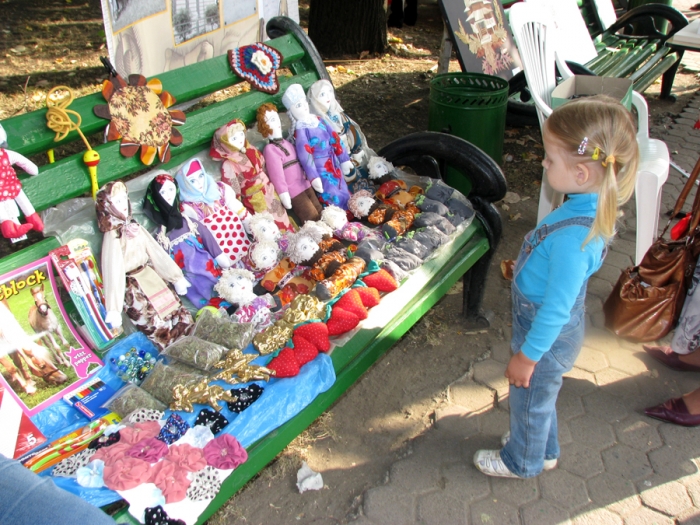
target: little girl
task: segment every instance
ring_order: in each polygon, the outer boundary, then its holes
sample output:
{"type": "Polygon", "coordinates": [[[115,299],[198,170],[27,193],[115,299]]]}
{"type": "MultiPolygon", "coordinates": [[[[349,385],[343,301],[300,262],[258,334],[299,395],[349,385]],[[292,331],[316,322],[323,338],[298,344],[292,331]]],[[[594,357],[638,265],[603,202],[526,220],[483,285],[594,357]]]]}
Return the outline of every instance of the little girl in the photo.
{"type": "Polygon", "coordinates": [[[565,203],[545,217],[536,229],[527,234],[515,266],[512,287],[512,356],[504,374],[509,379],[510,432],[503,436],[501,450],[478,450],[474,457],[475,466],[485,474],[499,477],[528,478],[555,467],[560,453],[555,405],[564,374],[572,368],[582,346],[585,325],[584,304],[588,279],[601,267],[606,247],[614,235],[618,208],[630,198],[634,189],[639,155],[634,122],[631,113],[618,102],[608,96],[594,96],[574,100],[556,109],[546,121],[543,130],[545,157],[542,163],[552,189],[569,196],[565,203]]]}

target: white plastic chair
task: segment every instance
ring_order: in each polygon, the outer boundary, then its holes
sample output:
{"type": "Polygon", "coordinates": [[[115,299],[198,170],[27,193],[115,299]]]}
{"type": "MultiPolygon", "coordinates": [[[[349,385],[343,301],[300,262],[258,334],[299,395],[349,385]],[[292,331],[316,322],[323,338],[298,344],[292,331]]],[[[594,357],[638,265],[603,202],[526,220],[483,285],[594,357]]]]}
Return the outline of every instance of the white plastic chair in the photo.
{"type": "MultiPolygon", "coordinates": [[[[575,33],[567,24],[565,19],[557,14],[557,21],[555,26],[552,10],[544,8],[545,4],[559,7],[566,2],[576,4],[576,0],[531,0],[524,3],[517,3],[510,8],[509,19],[514,38],[520,54],[530,92],[536,105],[541,127],[551,112],[551,92],[556,84],[554,65],[555,61],[563,78],[573,76],[559,52],[566,50],[557,44],[575,33]]],[[[662,188],[669,175],[669,153],[665,142],[648,137],[648,109],[645,99],[634,91],[632,103],[637,111],[638,121],[637,139],[640,151],[640,162],[635,190],[637,223],[635,260],[638,264],[657,235],[662,188]]],[[[543,174],[538,211],[538,222],[563,201],[563,195],[553,190],[546,181],[546,173],[543,174]]],[[[577,8],[578,20],[583,22],[577,8]]]]}

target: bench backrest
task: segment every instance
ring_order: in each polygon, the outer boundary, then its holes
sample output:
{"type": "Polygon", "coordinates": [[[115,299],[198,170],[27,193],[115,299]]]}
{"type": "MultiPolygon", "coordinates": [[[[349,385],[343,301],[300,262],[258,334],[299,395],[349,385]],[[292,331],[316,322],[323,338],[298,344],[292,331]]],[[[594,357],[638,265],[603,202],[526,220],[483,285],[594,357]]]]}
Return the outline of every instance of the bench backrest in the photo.
{"type": "MultiPolygon", "coordinates": [[[[185,138],[182,145],[172,148],[171,161],[158,167],[168,169],[177,165],[209,145],[214,130],[236,117],[251,125],[257,109],[264,102],[272,102],[281,108],[281,97],[288,85],[299,82],[306,90],[313,82],[328,76],[324,69],[319,71],[318,63],[312,55],[316,50],[310,42],[301,42],[289,33],[266,43],[279,51],[283,57],[282,66],[291,72],[291,76],[279,76],[280,90],[274,95],[252,90],[231,98],[215,102],[187,113],[186,124],[177,128],[185,138]]],[[[23,179],[23,189],[38,212],[71,198],[84,194],[90,190],[88,171],[82,160],[84,145],[80,152],[40,167],[39,176],[23,179]]],[[[231,70],[227,57],[224,55],[158,75],[164,89],[174,96],[177,104],[189,102],[242,82],[231,70]]],[[[58,146],[81,139],[76,132],[72,132],[61,142],[54,142],[55,134],[46,127],[46,109],[33,112],[1,121],[8,135],[8,148],[27,156],[45,152],[58,146]]],[[[98,167],[99,185],[143,171],[145,167],[137,156],[126,158],[119,152],[119,140],[93,147],[102,158],[98,167]]],[[[93,106],[106,103],[101,92],[74,99],[69,108],[79,113],[82,118],[81,129],[86,136],[104,131],[107,121],[94,115],[93,106]]]]}

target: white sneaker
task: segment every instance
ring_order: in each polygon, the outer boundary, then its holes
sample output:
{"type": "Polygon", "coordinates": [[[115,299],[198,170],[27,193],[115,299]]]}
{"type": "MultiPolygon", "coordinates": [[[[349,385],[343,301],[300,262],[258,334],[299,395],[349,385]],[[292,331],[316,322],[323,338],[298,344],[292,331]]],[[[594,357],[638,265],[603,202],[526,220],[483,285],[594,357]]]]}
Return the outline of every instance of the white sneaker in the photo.
{"type": "Polygon", "coordinates": [[[513,478],[519,479],[520,477],[509,470],[500,457],[500,450],[478,450],[474,456],[474,464],[478,470],[487,475],[496,477],[513,478]]]}
{"type": "MultiPolygon", "coordinates": [[[[545,459],[544,461],[543,470],[547,471],[556,468],[559,459],[545,459]]],[[[508,431],[502,435],[501,439],[501,443],[503,447],[509,442],[510,438],[510,431],[508,431]]]]}

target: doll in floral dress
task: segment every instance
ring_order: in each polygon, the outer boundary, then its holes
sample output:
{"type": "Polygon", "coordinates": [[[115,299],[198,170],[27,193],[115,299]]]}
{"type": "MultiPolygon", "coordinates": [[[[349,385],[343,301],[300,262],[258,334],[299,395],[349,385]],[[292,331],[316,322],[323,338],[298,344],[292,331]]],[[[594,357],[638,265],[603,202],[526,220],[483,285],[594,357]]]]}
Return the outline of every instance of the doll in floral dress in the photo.
{"type": "Polygon", "coordinates": [[[175,176],[182,199],[180,207],[183,214],[204,224],[211,233],[222,250],[230,259],[232,264],[236,263],[248,253],[250,243],[247,233],[246,226],[249,219],[249,213],[236,197],[231,187],[221,182],[216,182],[204,171],[202,163],[198,158],[194,158],[181,167],[175,176]]]}
{"type": "Polygon", "coordinates": [[[271,213],[280,229],[286,231],[294,231],[286,212],[265,170],[265,160],[261,152],[251,145],[246,138],[246,128],[242,121],[235,119],[217,130],[214,135],[210,151],[210,155],[214,160],[221,161],[222,181],[230,185],[241,197],[241,201],[251,214],[267,211],[271,213]]]}
{"type": "Polygon", "coordinates": [[[207,305],[213,294],[213,289],[223,269],[230,267],[231,263],[230,259],[222,250],[209,230],[198,221],[182,215],[180,208],[179,190],[174,179],[168,173],[161,173],[152,180],[147,189],[143,204],[144,213],[158,225],[154,235],[159,244],[165,249],[181,269],[190,283],[186,296],[197,309],[207,305]]]}
{"type": "Polygon", "coordinates": [[[320,177],[322,181],[323,190],[318,199],[325,205],[335,205],[343,209],[347,209],[347,204],[350,194],[344,176],[349,174],[353,168],[353,164],[348,155],[343,149],[339,136],[324,118],[311,114],[302,86],[298,84],[292,84],[287,89],[281,100],[287,109],[292,121],[298,159],[310,181],[320,177]]]}

